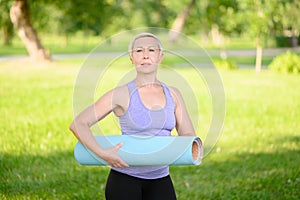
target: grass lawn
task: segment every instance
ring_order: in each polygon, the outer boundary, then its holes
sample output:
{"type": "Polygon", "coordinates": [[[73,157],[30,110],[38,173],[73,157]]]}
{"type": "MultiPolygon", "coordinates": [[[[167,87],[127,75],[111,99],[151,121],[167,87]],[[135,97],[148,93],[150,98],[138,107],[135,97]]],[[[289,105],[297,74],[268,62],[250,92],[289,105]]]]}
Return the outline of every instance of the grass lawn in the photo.
{"type": "MultiPolygon", "coordinates": [[[[260,74],[256,74],[254,69],[243,69],[234,71],[220,71],[223,81],[226,94],[226,117],[222,134],[215,147],[204,159],[200,166],[182,166],[170,168],[171,173],[179,200],[222,199],[300,199],[300,193],[300,98],[300,77],[295,75],[283,75],[264,70],[260,74]]],[[[67,128],[73,118],[72,99],[75,79],[83,61],[61,61],[54,63],[37,65],[26,61],[0,62],[0,69],[0,164],[0,199],[104,199],[104,188],[109,167],[82,166],[77,163],[72,155],[76,139],[67,128]]],[[[107,123],[105,127],[108,131],[111,124],[107,123]]],[[[202,126],[207,126],[205,119],[202,126]]]]}

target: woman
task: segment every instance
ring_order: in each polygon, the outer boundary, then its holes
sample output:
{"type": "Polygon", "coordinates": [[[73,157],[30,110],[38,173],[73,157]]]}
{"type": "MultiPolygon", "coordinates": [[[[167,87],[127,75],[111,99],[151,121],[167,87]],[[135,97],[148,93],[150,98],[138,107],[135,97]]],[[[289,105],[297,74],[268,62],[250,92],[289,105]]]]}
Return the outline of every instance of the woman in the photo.
{"type": "Polygon", "coordinates": [[[92,105],[87,108],[76,117],[70,126],[70,129],[80,142],[104,160],[112,167],[106,184],[105,195],[107,200],[116,200],[120,199],[124,200],[160,200],[171,200],[176,199],[175,193],[172,181],[169,175],[169,166],[129,166],[119,157],[117,152],[124,145],[120,143],[111,148],[105,149],[98,145],[91,132],[90,127],[112,112],[119,117],[122,134],[129,135],[170,136],[172,130],[175,126],[179,136],[195,136],[195,132],[180,92],[175,87],[168,87],[157,79],[157,74],[158,66],[163,59],[164,55],[162,45],[159,39],[154,35],[150,33],[143,33],[135,36],[129,46],[129,52],[130,59],[136,70],[136,75],[135,79],[125,85],[117,87],[109,91],[102,96],[92,105]]]}

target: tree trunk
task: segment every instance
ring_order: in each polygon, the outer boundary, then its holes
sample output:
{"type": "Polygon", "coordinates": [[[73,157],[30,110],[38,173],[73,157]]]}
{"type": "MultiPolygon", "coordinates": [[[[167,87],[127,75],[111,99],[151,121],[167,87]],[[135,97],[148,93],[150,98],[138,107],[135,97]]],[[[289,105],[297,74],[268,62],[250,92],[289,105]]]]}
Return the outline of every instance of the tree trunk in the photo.
{"type": "Polygon", "coordinates": [[[32,25],[30,21],[30,16],[29,7],[27,1],[28,0],[15,0],[11,8],[10,9],[10,16],[11,20],[14,25],[15,28],[18,32],[18,34],[25,46],[31,58],[35,60],[43,61],[50,60],[50,53],[46,50],[45,50],[40,41],[37,34],[32,25]]]}
{"type": "Polygon", "coordinates": [[[256,66],[255,64],[256,73],[259,73],[261,71],[262,55],[262,48],[261,41],[260,37],[257,38],[256,47],[256,66]]]}
{"type": "Polygon", "coordinates": [[[174,42],[177,38],[179,34],[182,30],[185,22],[191,10],[195,4],[196,2],[196,0],[192,0],[186,7],[177,17],[173,23],[170,31],[168,37],[169,41],[174,42]]]}
{"type": "Polygon", "coordinates": [[[217,24],[213,24],[211,29],[211,33],[213,44],[220,47],[221,46],[222,46],[224,39],[223,35],[221,34],[219,30],[219,26],[217,24]]]}

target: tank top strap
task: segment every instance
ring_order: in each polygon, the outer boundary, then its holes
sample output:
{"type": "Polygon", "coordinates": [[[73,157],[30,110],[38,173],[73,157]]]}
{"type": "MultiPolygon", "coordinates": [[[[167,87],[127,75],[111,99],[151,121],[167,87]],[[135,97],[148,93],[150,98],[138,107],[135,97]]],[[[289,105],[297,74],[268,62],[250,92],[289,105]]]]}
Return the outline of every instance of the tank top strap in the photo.
{"type": "Polygon", "coordinates": [[[135,84],[133,79],[132,81],[128,82],[127,84],[129,91],[131,97],[132,95],[135,91],[137,89],[135,84]]]}
{"type": "Polygon", "coordinates": [[[160,82],[162,86],[166,97],[167,103],[168,104],[172,106],[174,106],[174,104],[175,104],[172,96],[170,90],[165,83],[161,82],[160,82]]]}

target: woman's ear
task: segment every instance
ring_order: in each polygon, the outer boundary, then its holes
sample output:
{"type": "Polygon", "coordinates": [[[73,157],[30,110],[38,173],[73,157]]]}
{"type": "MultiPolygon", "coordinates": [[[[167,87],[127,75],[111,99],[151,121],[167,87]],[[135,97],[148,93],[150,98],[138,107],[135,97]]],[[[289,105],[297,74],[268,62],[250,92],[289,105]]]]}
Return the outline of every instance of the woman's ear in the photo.
{"type": "Polygon", "coordinates": [[[132,55],[129,55],[131,63],[133,64],[133,60],[132,55]]]}
{"type": "Polygon", "coordinates": [[[160,54],[159,63],[161,63],[164,57],[164,53],[162,51],[160,54]]]}

